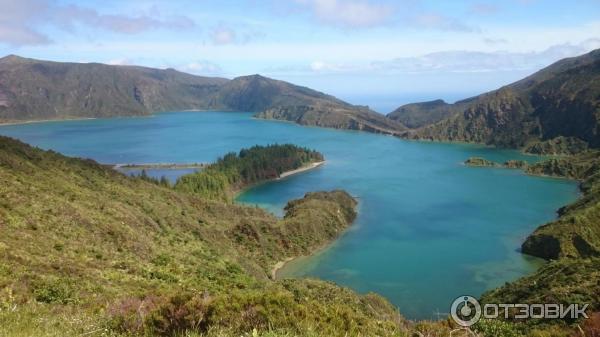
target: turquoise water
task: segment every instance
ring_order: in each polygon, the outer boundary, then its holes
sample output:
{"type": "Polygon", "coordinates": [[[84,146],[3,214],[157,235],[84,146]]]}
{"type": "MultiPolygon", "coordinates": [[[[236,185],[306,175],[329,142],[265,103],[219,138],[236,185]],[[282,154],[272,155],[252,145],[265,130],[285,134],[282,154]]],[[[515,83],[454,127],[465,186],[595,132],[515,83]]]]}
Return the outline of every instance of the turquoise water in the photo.
{"type": "Polygon", "coordinates": [[[325,155],[327,163],[320,168],[256,187],[241,195],[238,201],[262,206],[280,215],[286,202],[309,191],[343,188],[359,199],[359,215],[353,227],[329,248],[314,256],[289,264],[282,272],[284,276],[310,276],[331,280],[361,292],[375,291],[387,297],[409,318],[436,318],[434,312],[448,313],[452,299],[465,294],[476,296],[486,290],[536,270],[541,261],[518,254],[518,249],[524,238],[539,225],[554,218],[556,209],[577,198],[577,185],[571,181],[526,176],[517,170],[466,167],[460,163],[471,156],[482,156],[492,160],[523,159],[536,160],[513,151],[492,149],[478,146],[404,141],[393,137],[356,132],[304,127],[289,123],[257,120],[247,113],[165,113],[146,118],[128,118],[40,123],[0,127],[0,134],[12,136],[37,146],[75,156],[92,158],[103,163],[209,162],[226,153],[256,144],[292,143],[317,149],[325,155]]]}

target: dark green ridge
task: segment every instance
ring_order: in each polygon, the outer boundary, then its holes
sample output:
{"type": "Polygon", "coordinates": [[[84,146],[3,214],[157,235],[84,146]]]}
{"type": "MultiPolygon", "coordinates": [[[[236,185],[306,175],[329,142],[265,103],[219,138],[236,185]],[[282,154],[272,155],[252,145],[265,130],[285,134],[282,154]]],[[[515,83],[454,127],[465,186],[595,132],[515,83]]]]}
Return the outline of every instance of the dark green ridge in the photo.
{"type": "Polygon", "coordinates": [[[446,104],[438,101],[412,104],[392,113],[389,117],[402,121],[403,115],[407,118],[412,114],[418,114],[421,118],[431,120],[431,124],[419,125],[420,127],[403,134],[404,138],[472,142],[512,148],[524,148],[529,152],[549,154],[563,153],[568,154],[582,151],[589,147],[596,148],[600,146],[600,136],[598,132],[600,113],[600,50],[596,50],[584,55],[561,60],[524,79],[494,91],[451,104],[446,104]],[[436,116],[450,116],[436,121],[436,116]]]}

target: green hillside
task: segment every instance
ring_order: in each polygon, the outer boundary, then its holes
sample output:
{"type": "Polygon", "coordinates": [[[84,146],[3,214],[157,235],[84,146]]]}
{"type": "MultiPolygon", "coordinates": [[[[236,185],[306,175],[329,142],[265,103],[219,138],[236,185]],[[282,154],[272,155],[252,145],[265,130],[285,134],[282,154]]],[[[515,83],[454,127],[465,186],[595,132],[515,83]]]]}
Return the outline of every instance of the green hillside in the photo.
{"type": "Polygon", "coordinates": [[[155,184],[139,178],[130,178],[91,161],[69,158],[50,151],[41,151],[11,139],[0,137],[0,316],[0,336],[97,336],[129,334],[177,334],[186,330],[218,336],[248,334],[256,328],[260,334],[341,336],[371,333],[391,335],[404,331],[403,320],[394,307],[380,297],[372,294],[361,296],[327,282],[311,280],[270,281],[270,270],[278,261],[311,252],[339,235],[354,219],[356,202],[343,191],[311,193],[288,204],[285,218],[279,219],[260,209],[212,201],[155,184]]]}
{"type": "Polygon", "coordinates": [[[383,134],[398,135],[407,128],[399,122],[388,118],[371,110],[367,107],[354,107],[350,109],[346,106],[342,106],[327,104],[321,104],[317,105],[309,105],[279,106],[271,108],[256,114],[257,118],[281,120],[294,122],[301,125],[324,127],[337,129],[356,130],[383,134]]]}
{"type": "MultiPolygon", "coordinates": [[[[338,237],[352,222],[356,215],[356,201],[343,191],[308,193],[304,198],[288,202],[284,218],[277,218],[263,210],[200,197],[196,192],[183,192],[143,178],[131,178],[89,160],[69,158],[53,152],[36,149],[12,139],[0,136],[0,336],[274,336],[412,336],[417,335],[446,336],[454,326],[450,320],[435,322],[408,322],[386,300],[375,294],[359,295],[350,290],[320,280],[270,280],[272,269],[279,262],[295,256],[307,255],[338,237]]],[[[484,298],[535,300],[543,295],[590,301],[596,307],[598,276],[593,259],[562,259],[532,276],[507,285],[484,298]],[[553,272],[556,265],[572,265],[570,274],[553,272]],[[530,280],[540,284],[539,288],[531,287],[530,280]]],[[[540,327],[498,322],[481,322],[476,328],[484,337],[521,336],[568,336],[573,328],[563,324],[540,327]]],[[[273,154],[274,149],[288,149],[282,153],[308,153],[291,146],[271,146],[245,150],[233,160],[253,154],[273,154]]]]}
{"type": "Polygon", "coordinates": [[[417,128],[431,124],[433,124],[448,117],[454,113],[456,109],[456,107],[440,99],[432,101],[418,103],[414,103],[403,105],[387,115],[388,118],[395,120],[410,128],[417,128]]]}
{"type": "MultiPolygon", "coordinates": [[[[562,60],[522,80],[494,91],[449,105],[431,104],[418,104],[420,114],[425,116],[446,114],[451,115],[440,121],[430,120],[434,122],[404,134],[407,138],[453,141],[463,141],[483,143],[503,147],[520,148],[524,147],[533,149],[537,154],[548,146],[537,146],[537,142],[544,142],[559,137],[566,138],[566,153],[572,152],[573,146],[569,144],[585,142],[591,147],[600,147],[600,136],[597,130],[600,117],[600,49],[581,56],[562,60]]],[[[555,146],[548,149],[551,154],[561,147],[555,146]]]]}

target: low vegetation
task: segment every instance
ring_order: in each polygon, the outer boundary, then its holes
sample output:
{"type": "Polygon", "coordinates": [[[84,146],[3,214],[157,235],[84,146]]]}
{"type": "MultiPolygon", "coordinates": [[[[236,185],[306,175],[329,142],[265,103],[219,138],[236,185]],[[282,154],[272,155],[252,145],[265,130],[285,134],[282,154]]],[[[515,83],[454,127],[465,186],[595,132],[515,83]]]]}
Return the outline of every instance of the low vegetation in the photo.
{"type": "Polygon", "coordinates": [[[499,167],[515,169],[528,169],[529,163],[525,161],[521,160],[508,160],[502,164],[479,157],[469,157],[464,163],[465,165],[475,167],[499,167]]]}
{"type": "Polygon", "coordinates": [[[285,218],[279,219],[263,210],[210,200],[139,178],[129,177],[91,161],[69,158],[50,151],[41,151],[14,140],[0,137],[0,303],[0,336],[106,336],[139,335],[236,336],[245,335],[284,336],[405,335],[405,322],[396,309],[381,297],[373,294],[361,295],[327,282],[312,280],[273,281],[269,279],[271,269],[276,262],[301,254],[307,254],[340,234],[354,219],[356,201],[343,191],[311,193],[287,205],[285,218]]]}
{"type": "Polygon", "coordinates": [[[577,202],[559,209],[559,218],[555,221],[538,228],[523,244],[523,252],[548,259],[600,257],[600,225],[598,221],[600,217],[600,153],[596,151],[589,151],[578,155],[564,158],[555,158],[535,164],[527,168],[527,173],[576,179],[581,181],[581,188],[583,195],[577,202]]]}
{"type": "Polygon", "coordinates": [[[585,142],[575,137],[568,137],[561,136],[543,141],[538,141],[527,145],[523,150],[526,153],[546,155],[571,155],[580,153],[588,150],[588,144],[585,142]]]}
{"type": "Polygon", "coordinates": [[[471,157],[464,162],[466,166],[483,167],[497,167],[501,165],[497,163],[480,157],[471,157]]]}
{"type": "MultiPolygon", "coordinates": [[[[355,218],[356,201],[344,191],[308,193],[306,197],[288,202],[284,218],[279,219],[263,210],[205,198],[195,193],[184,193],[146,177],[129,177],[91,161],[65,157],[51,151],[41,151],[14,140],[0,137],[0,336],[253,336],[447,336],[456,326],[449,320],[437,322],[409,322],[386,300],[375,294],[359,295],[350,290],[319,280],[270,280],[271,269],[278,262],[294,256],[307,254],[338,236],[355,218]]],[[[484,296],[485,301],[573,301],[591,303],[597,310],[600,258],[563,258],[546,266],[536,274],[505,286],[484,296]]],[[[576,336],[570,322],[560,322],[549,325],[527,325],[509,322],[482,322],[474,328],[481,337],[538,336],[576,336]]],[[[221,161],[218,167],[235,168],[256,166],[228,165],[265,150],[258,148],[221,161]]],[[[597,191],[592,179],[583,184],[585,190],[597,191]]],[[[318,155],[302,152],[311,160],[320,159],[318,155]]],[[[594,324],[586,322],[581,329],[595,329],[594,324]]],[[[564,172],[586,172],[579,166],[564,172]]],[[[245,177],[267,177],[258,173],[245,177]]],[[[589,202],[582,201],[582,207],[591,206],[589,202]]],[[[590,162],[582,157],[581,164],[590,162]]]]}

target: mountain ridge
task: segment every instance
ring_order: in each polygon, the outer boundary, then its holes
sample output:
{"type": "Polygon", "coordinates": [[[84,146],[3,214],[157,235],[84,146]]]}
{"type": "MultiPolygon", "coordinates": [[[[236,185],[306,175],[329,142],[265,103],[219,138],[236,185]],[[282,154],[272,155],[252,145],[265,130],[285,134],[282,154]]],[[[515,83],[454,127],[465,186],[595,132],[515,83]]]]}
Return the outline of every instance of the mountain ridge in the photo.
{"type": "Polygon", "coordinates": [[[521,148],[560,137],[575,138],[588,143],[590,147],[600,147],[600,49],[586,54],[561,60],[525,78],[495,90],[445,106],[429,106],[425,103],[413,103],[424,115],[449,114],[446,118],[426,124],[403,134],[404,138],[450,141],[462,141],[482,143],[502,147],[521,148]]]}
{"type": "Polygon", "coordinates": [[[400,122],[409,128],[417,128],[426,125],[431,124],[446,118],[453,112],[447,107],[452,106],[441,99],[436,100],[416,103],[405,104],[385,116],[389,118],[400,122]]]}
{"type": "Polygon", "coordinates": [[[268,78],[258,74],[238,77],[232,79],[198,76],[171,69],[158,69],[139,66],[45,61],[9,55],[0,59],[0,122],[15,122],[56,119],[128,116],[141,116],[163,111],[183,110],[244,111],[258,113],[272,109],[289,109],[296,106],[308,107],[313,110],[335,114],[334,120],[343,120],[345,126],[359,128],[373,120],[379,120],[384,129],[396,128],[396,123],[387,120],[375,112],[360,106],[355,106],[325,93],[283,81],[268,78]]]}

